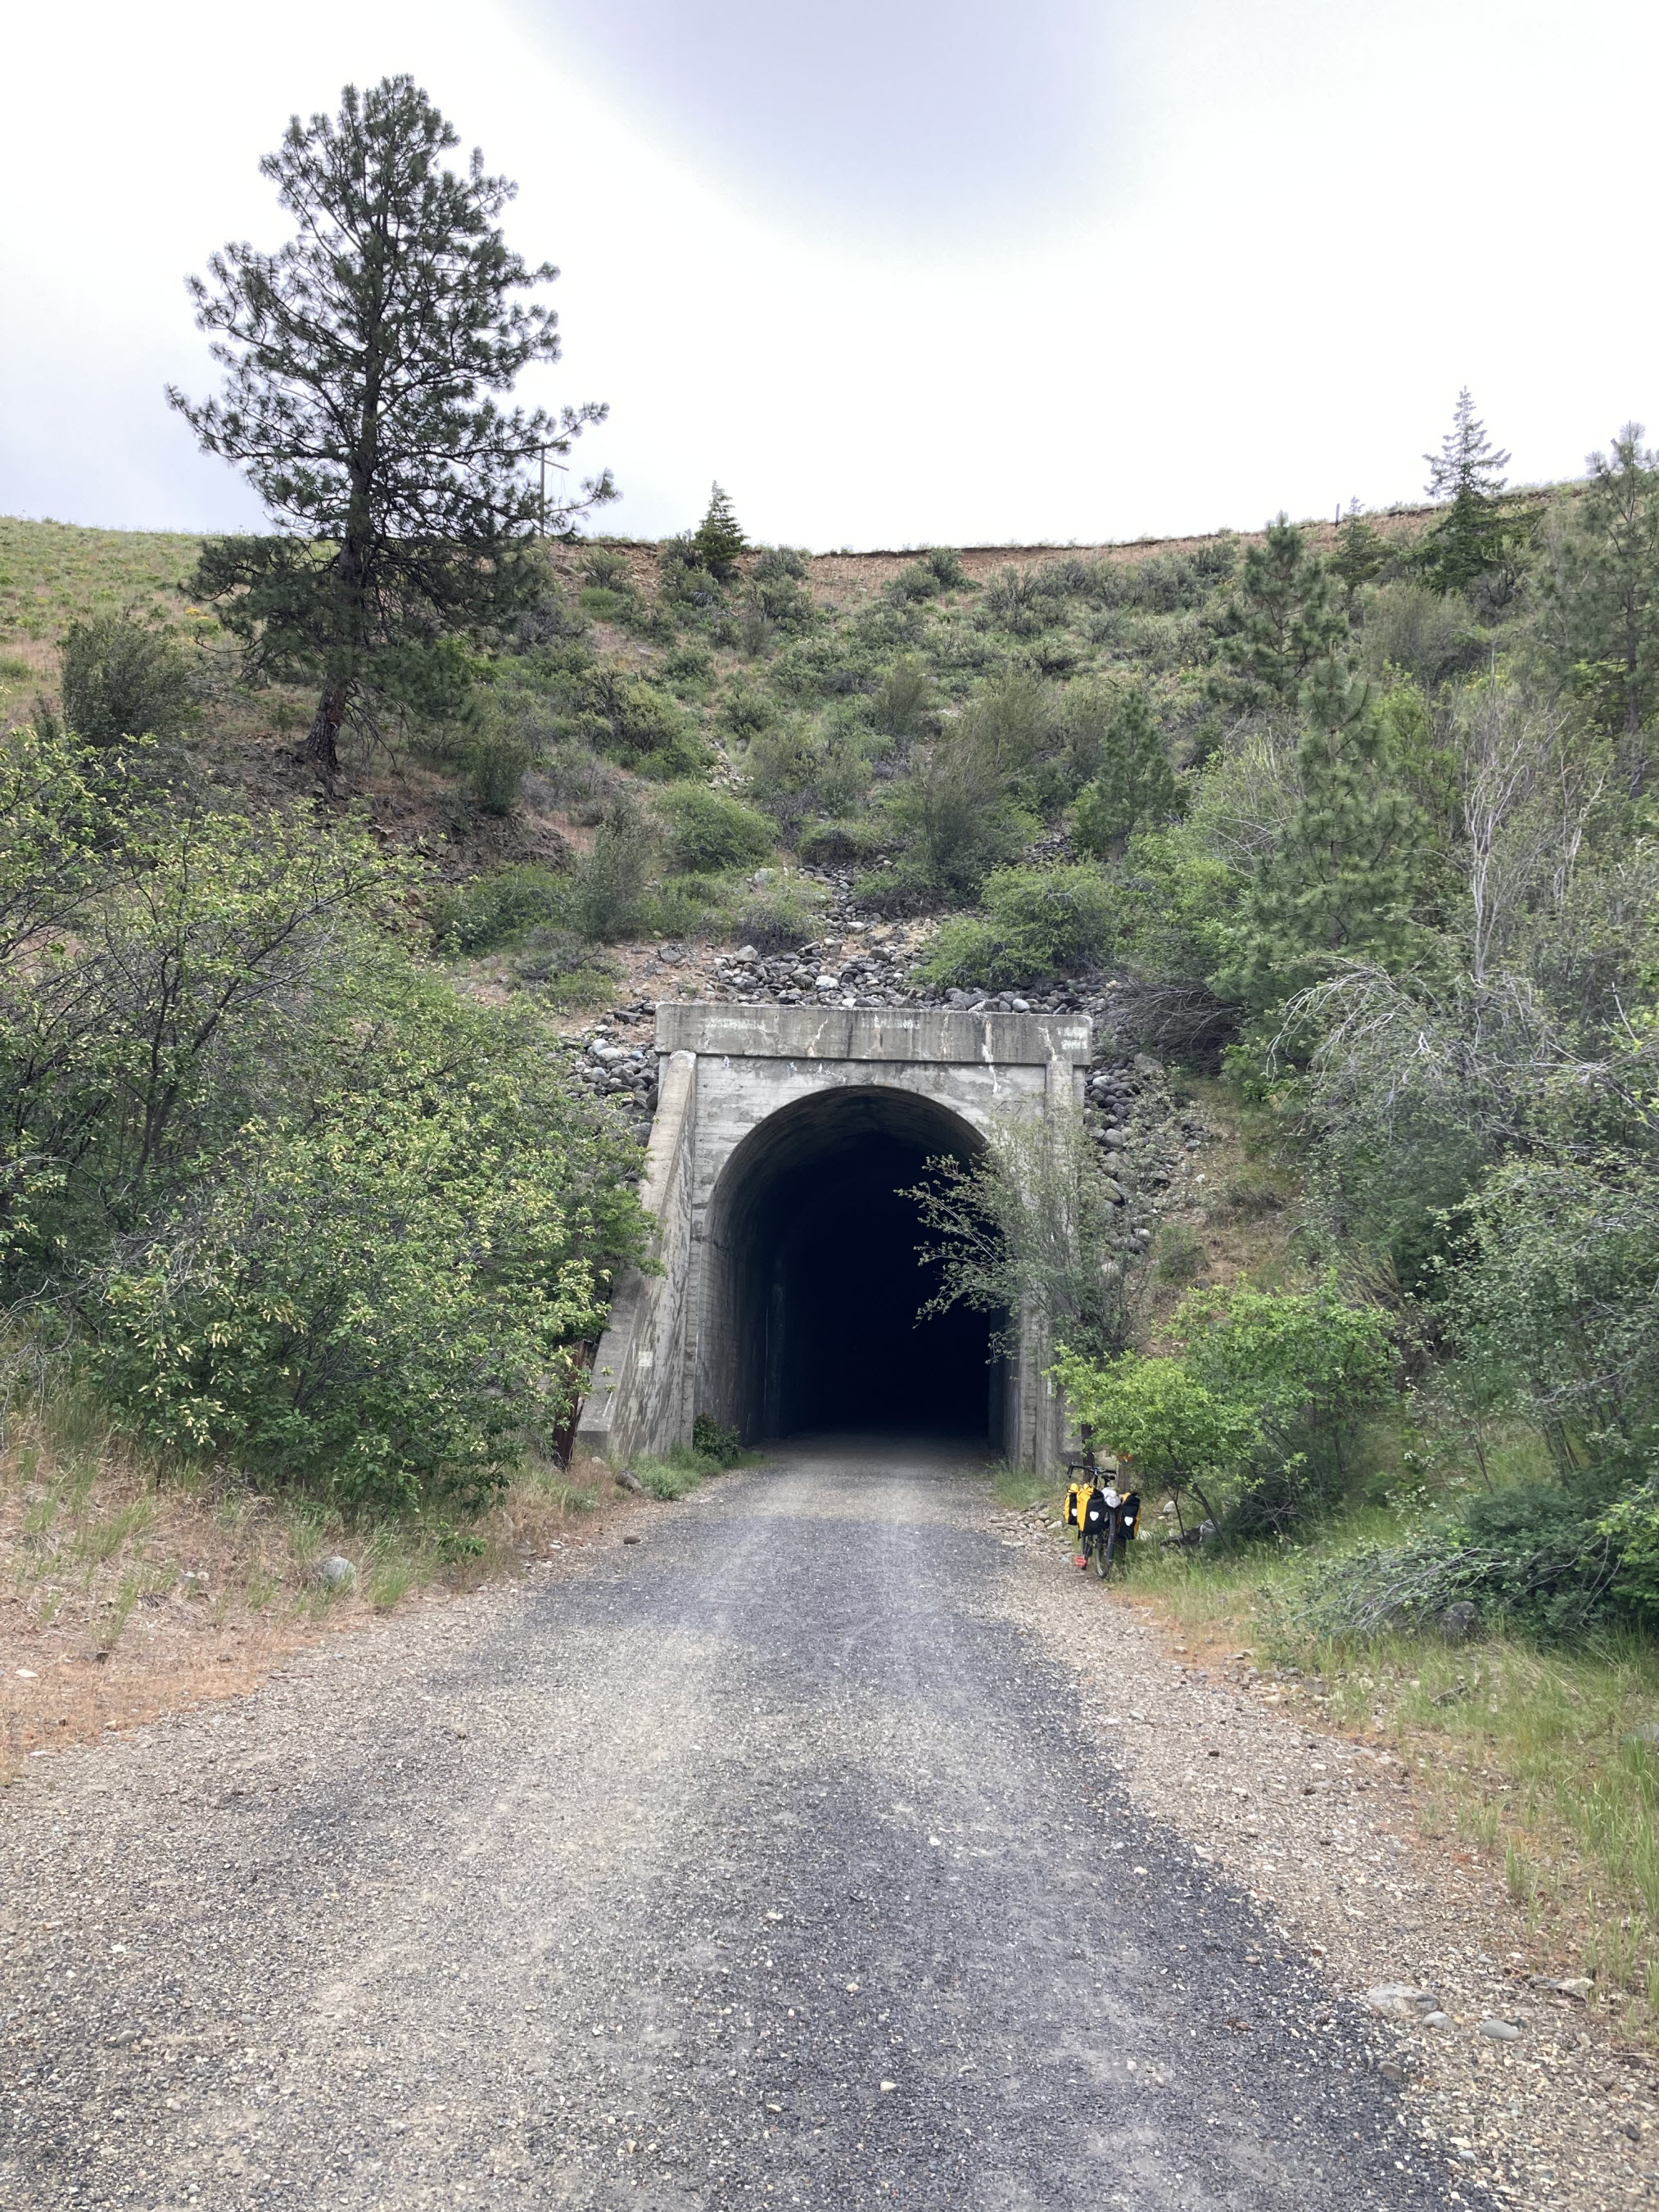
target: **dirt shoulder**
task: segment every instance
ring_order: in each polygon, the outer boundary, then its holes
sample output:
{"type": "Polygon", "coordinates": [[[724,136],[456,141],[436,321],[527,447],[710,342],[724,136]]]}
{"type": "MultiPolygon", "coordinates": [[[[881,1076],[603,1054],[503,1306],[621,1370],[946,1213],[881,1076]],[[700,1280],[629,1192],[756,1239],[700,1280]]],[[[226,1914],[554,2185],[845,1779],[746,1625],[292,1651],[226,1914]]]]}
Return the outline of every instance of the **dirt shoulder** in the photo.
{"type": "Polygon", "coordinates": [[[1393,2027],[1404,2112],[1426,2157],[1442,2166],[1451,2203],[1571,2207],[1583,2212],[1647,2202],[1659,2191],[1659,2078],[1650,2058],[1631,2046],[1572,1961],[1548,1954],[1504,1891],[1501,1869],[1421,1831],[1427,1803],[1405,1763],[1389,1751],[1310,1726],[1306,1714],[1288,1710],[1285,1690],[1242,1651],[1186,1650],[1156,1612],[1078,1574],[1064,1546],[1025,1512],[999,1514],[1003,1541],[1028,1553],[1029,1568],[1016,1582],[1020,1612],[1078,1679],[1079,1726],[1110,1749],[1133,1803],[1176,1830],[1243,1887],[1286,1939],[1318,1959],[1335,1998],[1393,1990],[1402,1994],[1375,2003],[1393,2027]]]}

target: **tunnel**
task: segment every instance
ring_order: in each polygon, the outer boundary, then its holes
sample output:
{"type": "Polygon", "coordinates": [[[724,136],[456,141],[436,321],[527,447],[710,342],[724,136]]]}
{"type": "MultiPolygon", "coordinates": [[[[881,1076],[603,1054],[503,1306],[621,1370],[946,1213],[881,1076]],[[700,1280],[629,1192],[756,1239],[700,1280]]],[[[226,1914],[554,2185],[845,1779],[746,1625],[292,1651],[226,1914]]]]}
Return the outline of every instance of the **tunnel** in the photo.
{"type": "Polygon", "coordinates": [[[900,1194],[920,1182],[930,1157],[971,1158],[981,1142],[969,1123],[936,1102],[905,1091],[864,1085],[818,1092],[779,1110],[749,1134],[727,1161],[710,1203],[700,1406],[749,1442],[821,1430],[1002,1439],[1006,1362],[991,1352],[999,1317],[956,1306],[945,1315],[917,1318],[939,1284],[938,1269],[921,1264],[916,1248],[927,1240],[915,1201],[900,1194]]]}

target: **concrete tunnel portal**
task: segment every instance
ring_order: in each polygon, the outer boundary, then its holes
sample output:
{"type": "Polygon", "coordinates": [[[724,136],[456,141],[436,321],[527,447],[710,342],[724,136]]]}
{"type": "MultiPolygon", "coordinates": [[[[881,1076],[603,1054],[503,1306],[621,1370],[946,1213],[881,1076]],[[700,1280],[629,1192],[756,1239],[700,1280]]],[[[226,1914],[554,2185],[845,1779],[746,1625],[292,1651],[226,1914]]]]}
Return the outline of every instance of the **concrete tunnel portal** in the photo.
{"type": "Polygon", "coordinates": [[[927,1233],[912,1197],[930,1159],[948,1155],[965,1163],[984,1141],[967,1122],[936,1102],[906,1091],[873,1085],[816,1093],[779,1110],[754,1129],[728,1159],[710,1206],[706,1321],[711,1341],[731,1348],[714,1370],[715,1416],[750,1440],[818,1430],[1002,1437],[1004,1363],[991,1352],[997,1317],[957,1305],[944,1314],[919,1317],[939,1285],[939,1272],[918,1255],[927,1233]]]}
{"type": "Polygon", "coordinates": [[[657,1006],[658,1098],[641,1189],[653,1225],[647,1262],[618,1282],[576,1434],[580,1449],[616,1464],[690,1442],[702,1415],[755,1442],[818,1430],[927,1433],[986,1439],[1015,1466],[1051,1468],[1064,1448],[1065,1412],[1044,1372],[1049,1351],[1040,1325],[1024,1315],[1006,1357],[989,1356],[1000,1317],[961,1310],[918,1321],[938,1282],[916,1249],[929,1241],[909,1190],[933,1157],[971,1158],[1006,1117],[1050,1114],[1077,1099],[1092,1044],[1088,1018],[915,1008],[788,1007],[687,1002],[657,1006]]]}

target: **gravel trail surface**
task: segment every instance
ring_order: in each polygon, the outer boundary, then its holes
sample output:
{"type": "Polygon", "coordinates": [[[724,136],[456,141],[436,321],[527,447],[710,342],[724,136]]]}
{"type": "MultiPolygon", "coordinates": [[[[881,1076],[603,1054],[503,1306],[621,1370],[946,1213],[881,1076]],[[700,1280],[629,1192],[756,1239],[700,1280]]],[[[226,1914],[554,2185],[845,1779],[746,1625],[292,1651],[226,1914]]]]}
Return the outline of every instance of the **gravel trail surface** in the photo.
{"type": "Polygon", "coordinates": [[[1025,1564],[989,1527],[982,1477],[939,1449],[819,1445],[653,1516],[641,1542],[313,1653],[240,1704],[34,1762],[0,1805],[4,1952],[0,2203],[9,2206],[513,2207],[955,2206],[988,2212],[1429,2205],[1444,2199],[1410,2159],[1370,2026],[1176,1829],[1133,1805],[1078,1705],[1075,1680],[1008,1601],[1025,1564]]]}

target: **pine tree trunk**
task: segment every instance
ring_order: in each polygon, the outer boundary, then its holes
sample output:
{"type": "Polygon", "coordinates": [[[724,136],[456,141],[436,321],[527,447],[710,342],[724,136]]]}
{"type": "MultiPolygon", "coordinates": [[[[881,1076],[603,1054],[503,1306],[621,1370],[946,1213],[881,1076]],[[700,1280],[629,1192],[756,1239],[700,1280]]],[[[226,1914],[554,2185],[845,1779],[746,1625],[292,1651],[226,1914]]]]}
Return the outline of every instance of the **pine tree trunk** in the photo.
{"type": "Polygon", "coordinates": [[[349,702],[349,688],[344,680],[331,677],[325,682],[305,744],[305,757],[316,766],[330,783],[339,773],[337,739],[349,702]]]}

